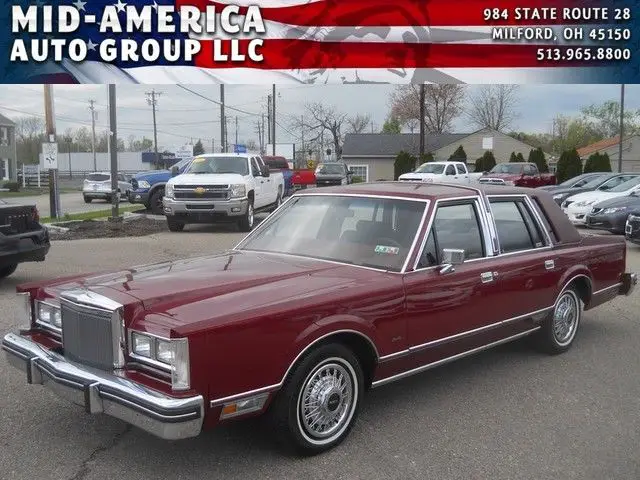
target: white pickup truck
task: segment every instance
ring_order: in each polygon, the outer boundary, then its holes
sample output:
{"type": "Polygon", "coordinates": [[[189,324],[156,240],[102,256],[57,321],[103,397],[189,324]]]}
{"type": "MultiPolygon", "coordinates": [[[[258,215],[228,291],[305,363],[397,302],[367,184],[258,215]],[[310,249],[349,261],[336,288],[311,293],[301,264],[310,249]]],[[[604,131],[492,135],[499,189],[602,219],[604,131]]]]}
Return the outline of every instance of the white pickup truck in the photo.
{"type": "Polygon", "coordinates": [[[413,172],[400,175],[398,179],[402,181],[445,183],[466,183],[464,184],[476,183],[480,177],[484,175],[483,173],[470,173],[467,168],[466,164],[462,162],[448,161],[442,162],[428,162],[421,165],[413,172]]]}
{"type": "Polygon", "coordinates": [[[163,208],[170,231],[182,231],[185,225],[191,223],[203,223],[236,222],[241,231],[250,231],[254,224],[254,214],[264,211],[273,211],[281,205],[284,192],[284,180],[282,172],[270,172],[260,155],[244,153],[202,154],[196,157],[186,171],[179,175],[172,170],[173,177],[167,183],[163,200],[163,208]]]}

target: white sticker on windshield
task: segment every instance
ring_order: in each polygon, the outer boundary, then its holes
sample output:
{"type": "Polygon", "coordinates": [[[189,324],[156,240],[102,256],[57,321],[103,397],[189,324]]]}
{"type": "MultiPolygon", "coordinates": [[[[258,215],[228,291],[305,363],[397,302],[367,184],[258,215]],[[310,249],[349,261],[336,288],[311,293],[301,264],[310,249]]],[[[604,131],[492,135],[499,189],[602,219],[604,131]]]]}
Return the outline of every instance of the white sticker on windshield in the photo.
{"type": "Polygon", "coordinates": [[[375,253],[381,254],[398,255],[399,253],[399,248],[397,247],[387,246],[381,245],[377,245],[375,248],[375,253]]]}

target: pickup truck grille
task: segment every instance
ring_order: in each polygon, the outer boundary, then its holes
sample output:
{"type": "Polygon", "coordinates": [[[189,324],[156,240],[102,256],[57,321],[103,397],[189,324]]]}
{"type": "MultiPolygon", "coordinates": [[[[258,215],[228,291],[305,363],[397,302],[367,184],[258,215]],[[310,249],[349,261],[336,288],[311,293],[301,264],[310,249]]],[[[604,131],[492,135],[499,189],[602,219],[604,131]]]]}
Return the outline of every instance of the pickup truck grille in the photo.
{"type": "Polygon", "coordinates": [[[477,181],[482,184],[500,185],[504,185],[505,183],[506,182],[502,179],[498,178],[481,178],[477,181]]]}
{"type": "Polygon", "coordinates": [[[114,368],[114,345],[113,318],[114,312],[77,304],[61,299],[62,331],[62,340],[64,352],[64,356],[70,360],[101,369],[110,370],[114,368]]]}
{"type": "Polygon", "coordinates": [[[224,200],[229,199],[230,195],[229,185],[203,186],[189,185],[174,186],[174,198],[179,199],[199,200],[202,199],[215,199],[224,200]]]}

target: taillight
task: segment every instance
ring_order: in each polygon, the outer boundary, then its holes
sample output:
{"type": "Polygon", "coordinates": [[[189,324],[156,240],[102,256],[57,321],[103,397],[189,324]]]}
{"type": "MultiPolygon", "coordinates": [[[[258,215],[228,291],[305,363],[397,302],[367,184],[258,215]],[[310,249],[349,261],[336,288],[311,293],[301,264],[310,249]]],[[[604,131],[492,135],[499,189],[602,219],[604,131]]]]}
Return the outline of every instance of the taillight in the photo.
{"type": "Polygon", "coordinates": [[[33,222],[39,222],[40,218],[39,212],[37,208],[37,207],[33,206],[31,212],[31,218],[33,222]]]}

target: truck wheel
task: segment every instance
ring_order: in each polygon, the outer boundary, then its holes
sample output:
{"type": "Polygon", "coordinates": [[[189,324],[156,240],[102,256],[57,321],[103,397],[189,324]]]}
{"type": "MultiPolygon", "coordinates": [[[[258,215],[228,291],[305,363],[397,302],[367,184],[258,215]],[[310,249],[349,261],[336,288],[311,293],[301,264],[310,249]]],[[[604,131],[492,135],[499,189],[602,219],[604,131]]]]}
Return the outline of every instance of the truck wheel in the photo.
{"type": "Polygon", "coordinates": [[[11,264],[0,268],[0,278],[5,278],[9,276],[16,271],[18,265],[16,264],[11,264]]]}
{"type": "Polygon", "coordinates": [[[253,201],[250,199],[248,204],[247,211],[238,221],[238,225],[241,232],[247,232],[251,231],[254,225],[254,210],[253,201]]]}
{"type": "Polygon", "coordinates": [[[287,446],[302,454],[311,455],[320,453],[336,446],[345,439],[353,426],[359,411],[364,391],[364,377],[361,365],[351,350],[340,344],[327,344],[311,351],[296,366],[275,399],[269,414],[279,439],[287,446]]]}
{"type": "Polygon", "coordinates": [[[163,204],[164,188],[159,188],[153,192],[150,198],[149,203],[150,208],[153,214],[158,215],[163,215],[163,204]]]}
{"type": "Polygon", "coordinates": [[[168,227],[171,232],[180,232],[184,230],[185,224],[181,222],[175,220],[173,217],[167,216],[167,223],[168,227]]]}
{"type": "Polygon", "coordinates": [[[568,287],[560,296],[557,300],[553,311],[543,323],[542,328],[538,331],[535,339],[538,347],[542,350],[550,354],[558,354],[567,351],[571,346],[575,338],[581,320],[583,305],[578,293],[574,288],[568,287]]]}
{"type": "Polygon", "coordinates": [[[110,203],[112,202],[112,198],[109,194],[109,196],[106,196],[106,203],[110,203]]]}
{"type": "Polygon", "coordinates": [[[88,204],[92,202],[92,199],[85,196],[84,197],[84,202],[88,204]]]}

